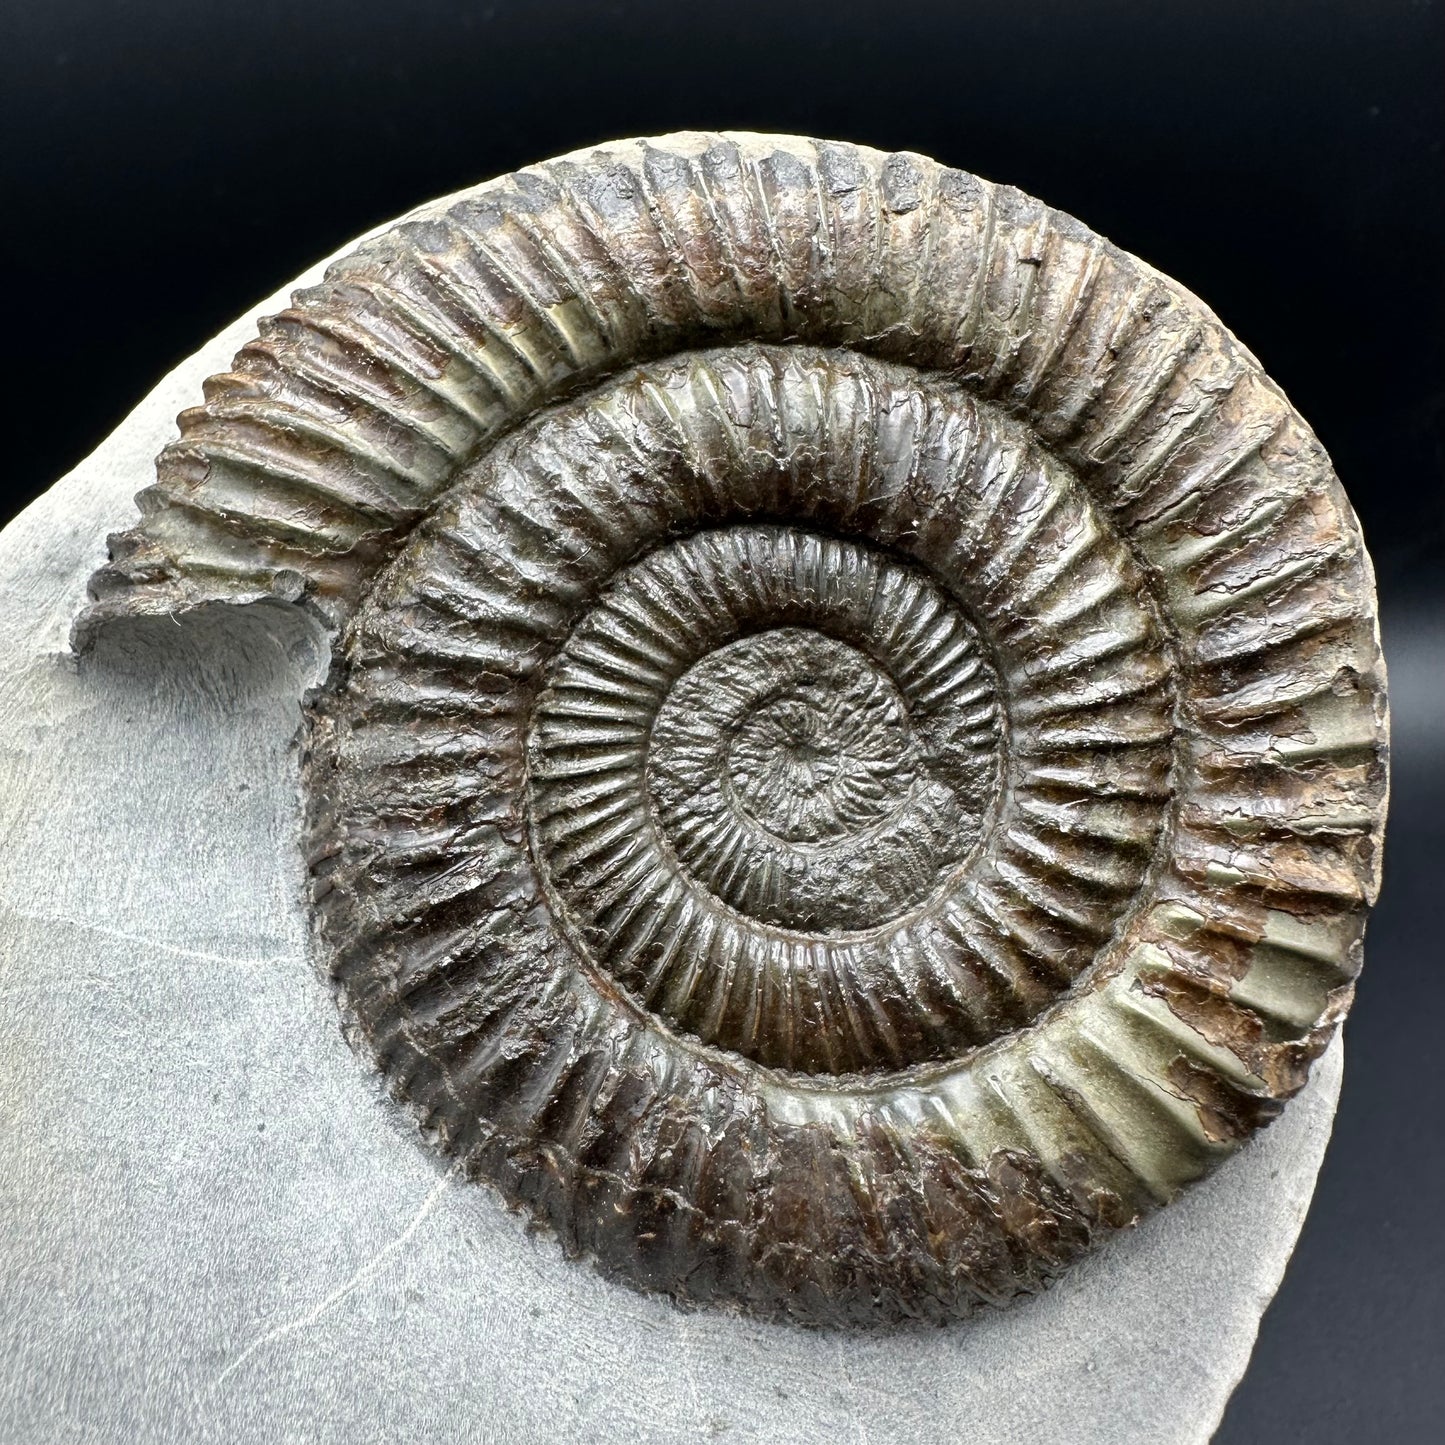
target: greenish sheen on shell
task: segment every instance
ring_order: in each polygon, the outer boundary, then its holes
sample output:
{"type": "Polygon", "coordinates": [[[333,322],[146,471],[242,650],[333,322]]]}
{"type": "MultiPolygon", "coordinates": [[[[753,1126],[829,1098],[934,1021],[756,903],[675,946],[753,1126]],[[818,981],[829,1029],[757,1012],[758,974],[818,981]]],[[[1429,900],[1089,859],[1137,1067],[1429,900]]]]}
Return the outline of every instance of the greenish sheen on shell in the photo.
{"type": "Polygon", "coordinates": [[[316,943],[356,1040],[443,1151],[612,1275],[670,1295],[832,1326],[947,1319],[1039,1289],[1093,1245],[1212,1169],[1299,1090],[1348,1005],[1378,871],[1385,791],[1385,707],[1370,568],[1349,506],[1318,441],[1242,346],[1187,292],[1039,201],[916,156],[788,137],[687,134],[578,152],[446,199],[363,244],[271,319],[182,419],[132,531],[116,536],[76,640],[116,617],[277,598],[311,609],[335,636],[332,675],[307,707],[303,776],[316,943]]]}

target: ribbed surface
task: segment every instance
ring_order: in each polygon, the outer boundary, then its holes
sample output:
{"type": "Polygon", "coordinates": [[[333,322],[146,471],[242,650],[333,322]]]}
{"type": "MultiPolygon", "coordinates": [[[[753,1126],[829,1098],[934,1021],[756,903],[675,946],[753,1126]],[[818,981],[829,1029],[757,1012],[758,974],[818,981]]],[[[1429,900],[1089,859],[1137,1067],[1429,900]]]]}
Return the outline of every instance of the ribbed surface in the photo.
{"type": "Polygon", "coordinates": [[[183,425],[77,632],[114,614],[268,596],[303,598],[345,634],[341,665],[316,710],[307,783],[321,939],[346,1001],[381,1063],[450,1149],[610,1270],[646,1286],[829,1323],[944,1317],[1039,1286],[1098,1235],[1173,1194],[1279,1109],[1347,1006],[1364,910],[1374,893],[1383,802],[1384,709],[1367,558],[1319,443],[1235,342],[1195,299],[1038,202],[915,157],[787,138],[687,136],[603,148],[497,181],[368,243],[270,322],[183,425]]]}
{"type": "MultiPolygon", "coordinates": [[[[507,796],[509,814],[530,820],[549,883],[592,956],[647,1007],[707,1041],[780,1067],[832,1073],[897,1067],[956,1054],[1026,1020],[1086,967],[1137,889],[1163,819],[1171,730],[1168,663],[1137,572],[1118,549],[1096,545],[1107,531],[1084,494],[1024,437],[953,388],[921,388],[915,375],[799,349],[706,355],[632,376],[508,440],[458,492],[481,503],[447,506],[412,541],[399,572],[357,622],[357,647],[381,661],[385,710],[372,731],[369,668],[352,670],[367,759],[410,757],[421,700],[466,716],[478,672],[514,688],[517,726],[531,713],[531,797],[507,796]],[[745,798],[748,753],[795,715],[818,722],[828,696],[842,707],[827,764],[852,740],[877,751],[851,802],[876,811],[848,822],[832,813],[833,838],[786,836],[819,815],[789,815],[787,804],[811,802],[796,766],[781,779],[782,796],[745,798]],[[669,470],[724,392],[752,399],[747,427],[721,419],[723,431],[689,452],[689,485],[669,485],[669,470]],[[1081,607],[1077,591],[1062,618],[1019,611],[1020,592],[1094,583],[1105,566],[1111,583],[1081,607]],[[893,552],[774,524],[706,527],[708,520],[760,513],[817,522],[891,542],[893,552]],[[964,608],[991,634],[1013,720],[1001,823],[1001,783],[999,682],[964,608]],[[889,438],[890,419],[911,406],[930,442],[928,465],[889,438]],[[668,403],[622,450],[605,446],[652,396],[668,403]],[[929,541],[911,534],[920,509],[953,518],[958,529],[929,541]],[[487,588],[486,627],[456,619],[456,603],[487,588]],[[1090,775],[1102,754],[1127,797],[1102,796],[1090,775]],[[1079,657],[1094,659],[1087,687],[1072,673],[1079,657]],[[803,453],[816,461],[789,474],[787,460],[803,453]],[[698,970],[709,950],[725,963],[698,970]]],[[[447,790],[463,791],[473,758],[458,753],[447,790]]],[[[789,767],[780,736],[771,757],[789,767]]]]}

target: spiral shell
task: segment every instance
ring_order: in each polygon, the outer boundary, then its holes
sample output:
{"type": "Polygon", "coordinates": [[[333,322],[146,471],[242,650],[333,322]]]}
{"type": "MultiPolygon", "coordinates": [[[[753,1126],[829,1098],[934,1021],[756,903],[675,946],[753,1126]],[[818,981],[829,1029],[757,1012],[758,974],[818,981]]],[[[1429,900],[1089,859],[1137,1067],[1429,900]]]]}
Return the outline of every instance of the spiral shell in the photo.
{"type": "Polygon", "coordinates": [[[1383,827],[1385,711],[1369,561],[1321,446],[1247,353],[1189,294],[1041,203],[916,156],[792,138],[686,135],[609,146],[530,169],[437,204],[363,245],[271,319],[182,423],[76,630],[81,643],[111,616],[278,597],[311,608],[337,636],[331,679],[309,704],[303,779],[317,941],[356,1036],[447,1153],[610,1272],[645,1288],[831,1325],[945,1319],[1040,1288],[1086,1249],[1210,1169],[1297,1090],[1349,1003],[1383,827]]]}

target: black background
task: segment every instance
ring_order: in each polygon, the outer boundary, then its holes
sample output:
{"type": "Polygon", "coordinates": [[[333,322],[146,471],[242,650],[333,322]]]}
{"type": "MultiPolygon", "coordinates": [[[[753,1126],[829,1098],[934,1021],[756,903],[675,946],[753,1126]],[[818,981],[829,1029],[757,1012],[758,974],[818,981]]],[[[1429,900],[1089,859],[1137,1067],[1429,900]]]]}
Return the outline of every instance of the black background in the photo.
{"type": "Polygon", "coordinates": [[[1301,1243],[1218,1439],[1226,1444],[1445,1440],[1445,1072],[1438,1063],[1445,1008],[1439,874],[1445,851],[1445,441],[1445,24],[1434,0],[1054,0],[724,3],[457,3],[453,0],[0,0],[0,274],[4,283],[2,522],[87,454],[169,368],[254,302],[353,236],[431,197],[599,139],[693,127],[792,131],[915,150],[1031,192],[1073,214],[1200,294],[1257,355],[1321,435],[1353,497],[1377,564],[1396,718],[1395,787],[1385,893],[1372,925],[1367,969],[1348,1029],[1347,1081],[1334,1139],[1301,1243]]]}

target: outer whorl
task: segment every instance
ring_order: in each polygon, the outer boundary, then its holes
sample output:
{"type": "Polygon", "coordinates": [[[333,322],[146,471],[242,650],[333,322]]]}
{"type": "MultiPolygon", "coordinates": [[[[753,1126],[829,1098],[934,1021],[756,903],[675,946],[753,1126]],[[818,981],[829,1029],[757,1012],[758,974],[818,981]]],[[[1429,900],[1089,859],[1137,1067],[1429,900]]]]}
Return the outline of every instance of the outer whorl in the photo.
{"type": "Polygon", "coordinates": [[[1349,1003],[1383,827],[1385,719],[1370,570],[1352,514],[1319,443],[1254,361],[1196,299],[1063,215],[922,157],[791,138],[683,135],[572,155],[455,196],[365,244],[259,330],[161,457],[137,529],[115,538],[78,638],[117,615],[277,597],[314,609],[337,637],[332,677],[309,705],[303,782],[318,947],[358,1038],[446,1152],[609,1271],[646,1288],[827,1324],[946,1318],[1038,1288],[1096,1241],[1213,1167],[1296,1092],[1349,1003]]]}

